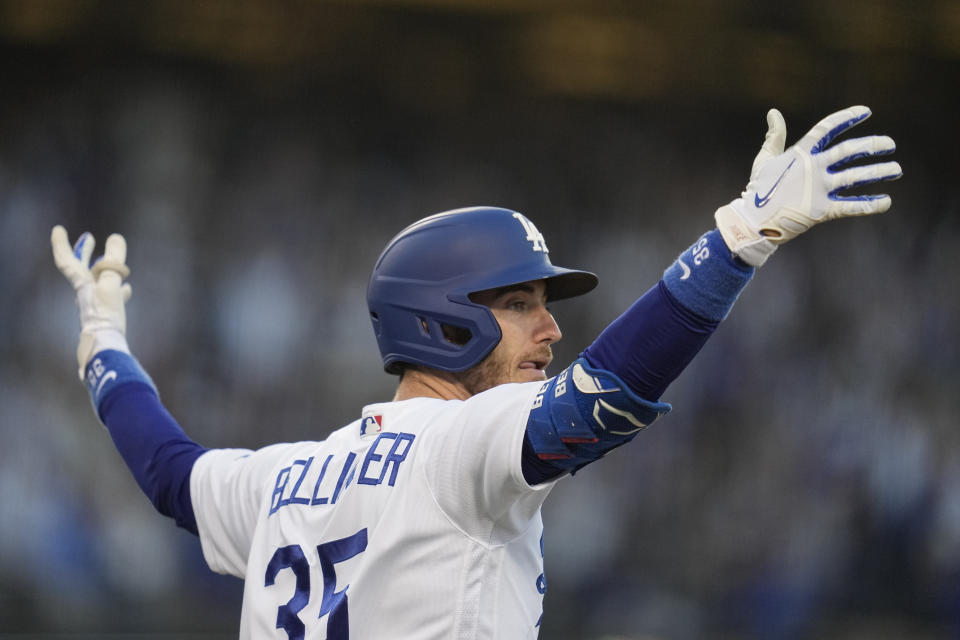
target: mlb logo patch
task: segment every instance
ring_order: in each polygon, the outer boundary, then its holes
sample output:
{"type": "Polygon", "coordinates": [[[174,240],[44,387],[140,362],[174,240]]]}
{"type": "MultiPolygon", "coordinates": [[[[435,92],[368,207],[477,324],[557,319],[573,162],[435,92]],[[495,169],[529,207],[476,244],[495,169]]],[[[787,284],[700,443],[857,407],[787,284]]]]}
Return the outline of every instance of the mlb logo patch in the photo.
{"type": "Polygon", "coordinates": [[[379,414],[368,416],[363,417],[360,428],[360,435],[363,436],[378,434],[382,431],[382,424],[383,416],[379,414]]]}

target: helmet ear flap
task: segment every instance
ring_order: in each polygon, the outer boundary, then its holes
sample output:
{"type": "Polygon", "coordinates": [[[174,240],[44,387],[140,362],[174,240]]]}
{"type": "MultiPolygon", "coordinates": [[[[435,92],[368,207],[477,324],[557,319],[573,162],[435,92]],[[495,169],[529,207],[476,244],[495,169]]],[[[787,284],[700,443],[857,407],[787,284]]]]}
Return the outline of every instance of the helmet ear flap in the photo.
{"type": "Polygon", "coordinates": [[[396,291],[406,303],[387,300],[371,311],[371,318],[387,373],[399,373],[397,363],[410,363],[448,371],[462,371],[482,360],[499,343],[501,336],[499,325],[489,309],[479,304],[448,301],[431,305],[440,311],[430,311],[429,304],[411,305],[418,290],[403,286],[396,291]]]}
{"type": "Polygon", "coordinates": [[[426,339],[441,339],[452,345],[459,347],[464,347],[469,343],[473,335],[469,328],[442,321],[429,319],[423,316],[417,316],[420,326],[422,335],[426,339]]]}
{"type": "Polygon", "coordinates": [[[443,333],[444,339],[453,344],[459,346],[465,346],[472,338],[472,334],[469,329],[445,323],[441,323],[441,329],[443,333]]]}

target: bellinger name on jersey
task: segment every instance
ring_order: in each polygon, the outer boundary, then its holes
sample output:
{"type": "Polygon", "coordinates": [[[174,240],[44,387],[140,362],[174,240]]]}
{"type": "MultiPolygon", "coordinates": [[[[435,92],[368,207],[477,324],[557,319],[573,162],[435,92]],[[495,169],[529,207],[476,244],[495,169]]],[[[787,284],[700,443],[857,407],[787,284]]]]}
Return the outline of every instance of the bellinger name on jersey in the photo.
{"type": "Polygon", "coordinates": [[[292,464],[281,469],[278,473],[272,494],[269,516],[288,505],[302,505],[315,506],[335,504],[343,491],[350,485],[359,465],[358,485],[377,486],[385,482],[390,486],[395,486],[400,466],[406,458],[416,436],[410,433],[381,432],[366,452],[361,462],[357,465],[358,453],[351,451],[344,457],[329,454],[321,462],[313,456],[303,459],[294,460],[292,464]]]}

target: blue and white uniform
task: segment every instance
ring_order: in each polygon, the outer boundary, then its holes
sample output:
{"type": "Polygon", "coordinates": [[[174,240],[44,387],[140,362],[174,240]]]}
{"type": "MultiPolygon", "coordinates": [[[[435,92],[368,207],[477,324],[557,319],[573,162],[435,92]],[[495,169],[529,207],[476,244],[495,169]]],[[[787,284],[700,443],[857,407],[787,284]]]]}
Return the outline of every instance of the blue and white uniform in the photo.
{"type": "Polygon", "coordinates": [[[507,628],[518,638],[534,638],[542,610],[543,576],[541,506],[554,482],[529,486],[520,467],[526,417],[542,383],[504,385],[460,402],[423,398],[366,406],[362,417],[322,441],[274,445],[258,451],[213,450],[198,458],[189,483],[204,555],[212,570],[245,578],[241,638],[346,638],[345,629],[355,638],[499,638],[507,628]],[[276,630],[278,612],[289,614],[287,629],[276,630]],[[336,554],[325,549],[332,541],[342,541],[336,554]]]}
{"type": "Polygon", "coordinates": [[[420,398],[367,406],[357,420],[333,433],[324,441],[272,445],[261,450],[205,449],[188,438],[163,407],[149,378],[127,352],[100,351],[87,368],[87,380],[96,408],[133,475],[159,511],[198,535],[210,569],[245,579],[241,638],[308,638],[338,640],[349,638],[536,638],[545,590],[540,507],[557,480],[632,439],[639,430],[670,409],[658,397],[705,343],[754,271],[735,261],[715,231],[704,236],[667,269],[662,279],[598,337],[574,364],[549,381],[501,385],[464,401],[420,398]]]}

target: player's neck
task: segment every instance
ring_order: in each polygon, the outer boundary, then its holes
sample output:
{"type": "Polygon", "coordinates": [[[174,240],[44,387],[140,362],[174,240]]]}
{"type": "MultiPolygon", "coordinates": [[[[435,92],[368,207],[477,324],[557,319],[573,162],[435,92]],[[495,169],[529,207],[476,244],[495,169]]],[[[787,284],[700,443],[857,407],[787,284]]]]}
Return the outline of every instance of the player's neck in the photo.
{"type": "Polygon", "coordinates": [[[471,395],[460,381],[454,376],[446,372],[430,369],[412,368],[405,371],[399,383],[393,401],[400,401],[420,397],[435,398],[449,400],[457,399],[462,400],[468,399],[471,395]]]}

